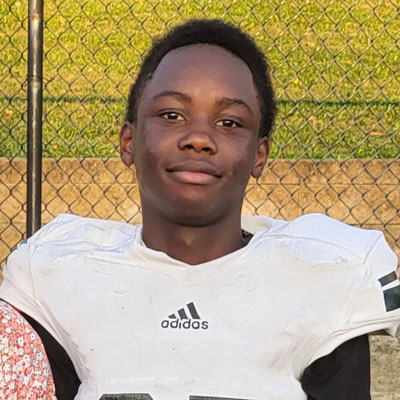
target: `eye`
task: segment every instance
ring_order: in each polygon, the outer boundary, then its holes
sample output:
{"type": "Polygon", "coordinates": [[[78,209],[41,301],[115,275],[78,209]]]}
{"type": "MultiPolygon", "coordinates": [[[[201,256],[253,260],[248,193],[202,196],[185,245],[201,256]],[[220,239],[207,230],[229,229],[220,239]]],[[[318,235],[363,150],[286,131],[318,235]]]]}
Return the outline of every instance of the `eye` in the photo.
{"type": "Polygon", "coordinates": [[[235,121],[230,119],[224,119],[217,122],[216,125],[219,126],[226,128],[237,128],[242,127],[242,125],[235,121]]]}
{"type": "Polygon", "coordinates": [[[184,117],[178,113],[177,112],[167,111],[169,112],[164,112],[158,115],[164,119],[171,120],[178,120],[176,121],[184,120],[184,117]]]}

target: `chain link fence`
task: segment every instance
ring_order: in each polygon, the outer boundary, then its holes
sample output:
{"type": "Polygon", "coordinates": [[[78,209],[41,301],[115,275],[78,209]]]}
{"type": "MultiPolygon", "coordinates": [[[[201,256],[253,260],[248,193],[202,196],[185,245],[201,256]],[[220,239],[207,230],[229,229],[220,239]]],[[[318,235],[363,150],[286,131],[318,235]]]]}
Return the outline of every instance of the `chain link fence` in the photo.
{"type": "MultiPolygon", "coordinates": [[[[248,185],[243,212],[264,214],[279,218],[290,219],[308,212],[321,212],[357,226],[382,229],[393,248],[400,256],[400,134],[400,117],[400,0],[266,0],[211,1],[207,0],[166,1],[90,0],[47,0],[44,12],[44,57],[43,194],[42,217],[44,224],[61,212],[133,222],[140,222],[140,204],[134,174],[122,166],[118,159],[118,135],[123,119],[128,90],[139,68],[141,60],[153,37],[190,18],[221,18],[240,26],[254,37],[269,59],[278,102],[279,112],[272,143],[271,159],[263,178],[248,185]]],[[[27,8],[24,1],[4,0],[0,4],[0,158],[0,234],[0,262],[2,266],[12,247],[25,236],[26,186],[26,134],[27,8]]],[[[380,383],[383,389],[395,385],[400,392],[400,382],[392,370],[380,383]]],[[[378,387],[374,399],[400,399],[400,397],[380,397],[378,387]]],[[[385,342],[374,342],[374,347],[385,346],[385,342]]],[[[375,369],[379,369],[379,357],[374,360],[375,369]]]]}

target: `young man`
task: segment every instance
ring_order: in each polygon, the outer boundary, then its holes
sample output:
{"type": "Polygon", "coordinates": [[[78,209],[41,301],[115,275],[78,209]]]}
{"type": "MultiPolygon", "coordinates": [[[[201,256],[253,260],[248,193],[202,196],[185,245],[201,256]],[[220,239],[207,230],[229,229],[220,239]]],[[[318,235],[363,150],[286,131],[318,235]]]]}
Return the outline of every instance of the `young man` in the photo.
{"type": "Polygon", "coordinates": [[[37,233],[10,256],[0,291],[2,298],[24,311],[26,317],[43,337],[53,370],[58,398],[67,398],[65,385],[78,391],[76,400],[121,399],[170,400],[239,399],[248,400],[369,399],[369,376],[368,333],[385,330],[393,335],[400,320],[400,288],[395,270],[398,262],[380,232],[356,229],[321,215],[312,214],[289,222],[262,217],[240,218],[245,188],[250,176],[259,178],[267,160],[269,136],[275,115],[274,96],[264,56],[249,37],[236,28],[218,21],[200,21],[180,25],[153,45],[131,90],[126,121],[121,131],[121,159],[128,166],[135,165],[142,200],[143,226],[62,215],[37,233]]]}

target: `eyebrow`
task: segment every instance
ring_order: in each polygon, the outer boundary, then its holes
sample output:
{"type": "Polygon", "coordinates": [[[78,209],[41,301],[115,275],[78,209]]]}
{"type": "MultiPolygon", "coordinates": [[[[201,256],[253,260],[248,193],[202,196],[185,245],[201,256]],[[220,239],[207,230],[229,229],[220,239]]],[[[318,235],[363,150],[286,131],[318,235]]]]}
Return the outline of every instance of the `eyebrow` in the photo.
{"type": "MultiPolygon", "coordinates": [[[[222,97],[216,101],[216,104],[220,106],[226,106],[237,105],[245,107],[253,116],[253,112],[250,106],[246,102],[239,98],[222,97]]],[[[187,94],[178,91],[170,90],[165,90],[153,96],[153,100],[156,100],[160,98],[167,97],[175,97],[185,102],[191,102],[192,98],[187,94]]]]}
{"type": "Polygon", "coordinates": [[[237,105],[245,107],[252,115],[253,113],[253,112],[251,108],[246,102],[239,98],[233,98],[223,97],[218,100],[217,99],[217,104],[221,106],[226,106],[237,105]]]}
{"type": "Polygon", "coordinates": [[[167,97],[176,97],[185,102],[191,102],[191,100],[192,100],[190,96],[184,93],[172,90],[165,90],[157,94],[153,97],[153,100],[156,100],[160,98],[167,97]]]}

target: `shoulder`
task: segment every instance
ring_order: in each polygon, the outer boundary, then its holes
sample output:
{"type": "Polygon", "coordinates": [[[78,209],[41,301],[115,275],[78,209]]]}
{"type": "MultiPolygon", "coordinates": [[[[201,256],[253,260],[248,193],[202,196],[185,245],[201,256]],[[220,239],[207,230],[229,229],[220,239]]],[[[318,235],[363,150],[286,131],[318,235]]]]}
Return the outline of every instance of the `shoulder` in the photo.
{"type": "Polygon", "coordinates": [[[91,218],[86,218],[68,214],[61,214],[42,228],[27,241],[36,246],[53,245],[61,243],[65,245],[77,243],[95,243],[99,246],[111,246],[129,239],[136,235],[138,226],[111,220],[106,220],[91,218]]]}
{"type": "Polygon", "coordinates": [[[106,249],[124,247],[127,242],[132,242],[139,231],[139,226],[115,221],[80,217],[75,215],[61,214],[38,231],[31,237],[19,245],[9,256],[5,270],[5,278],[11,268],[18,269],[26,269],[39,254],[50,255],[61,257],[65,254],[79,253],[93,249],[106,249]]]}
{"type": "Polygon", "coordinates": [[[306,302],[312,302],[314,310],[320,313],[318,328],[324,332],[313,345],[311,361],[327,354],[344,342],[358,336],[383,329],[393,335],[400,321],[400,283],[397,276],[397,258],[387,243],[382,232],[357,228],[320,214],[309,214],[290,221],[279,221],[261,217],[249,217],[244,220],[243,228],[251,227],[257,235],[253,250],[266,253],[270,257],[264,259],[270,264],[272,259],[277,260],[277,270],[279,275],[290,276],[288,285],[292,294],[299,299],[302,292],[306,302]]]}
{"type": "Polygon", "coordinates": [[[263,217],[246,217],[254,220],[249,220],[249,224],[257,230],[264,229],[263,237],[267,239],[274,239],[280,242],[283,247],[289,252],[293,252],[296,256],[309,257],[316,261],[330,261],[330,257],[335,257],[349,258],[364,263],[373,250],[381,241],[384,245],[379,246],[381,252],[387,253],[395,259],[394,255],[386,244],[382,232],[375,230],[368,230],[355,227],[349,225],[322,214],[307,214],[290,221],[275,220],[263,217]]]}
{"type": "Polygon", "coordinates": [[[35,312],[36,280],[38,272],[49,274],[57,270],[61,261],[96,251],[104,252],[110,250],[114,254],[118,254],[128,247],[136,238],[139,226],[113,221],[79,217],[74,215],[61,214],[42,228],[26,241],[22,243],[10,254],[3,272],[3,281],[0,287],[0,296],[26,312],[31,312],[31,316],[39,318],[35,312]]]}
{"type": "Polygon", "coordinates": [[[79,258],[85,254],[109,252],[113,254],[120,254],[135,241],[139,230],[139,226],[115,221],[81,217],[74,215],[61,214],[37,232],[23,244],[18,247],[9,257],[4,273],[5,280],[14,273],[13,281],[17,282],[22,276],[26,276],[28,281],[40,270],[52,271],[56,269],[62,260],[66,258],[79,258]]]}

